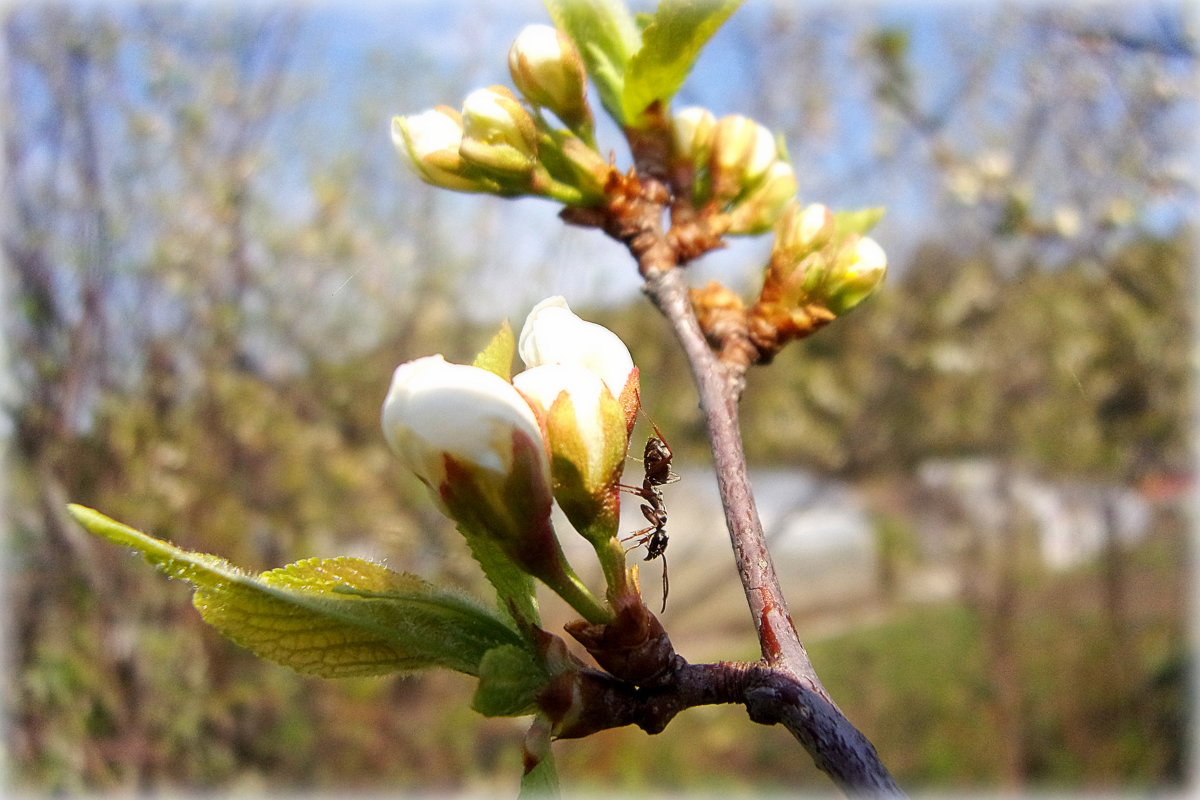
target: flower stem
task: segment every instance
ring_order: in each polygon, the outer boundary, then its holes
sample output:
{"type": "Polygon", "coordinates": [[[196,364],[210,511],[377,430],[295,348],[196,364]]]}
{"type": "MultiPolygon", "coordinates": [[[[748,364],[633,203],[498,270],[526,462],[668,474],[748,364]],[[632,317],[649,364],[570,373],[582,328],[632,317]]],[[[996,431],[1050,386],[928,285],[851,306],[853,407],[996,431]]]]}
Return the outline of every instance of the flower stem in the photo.
{"type": "Polygon", "coordinates": [[[593,624],[607,624],[614,619],[614,612],[598,600],[568,566],[554,581],[543,578],[547,585],[586,620],[593,624]]]}
{"type": "Polygon", "coordinates": [[[595,550],[602,568],[607,588],[607,596],[611,600],[630,591],[625,563],[625,556],[624,547],[616,537],[611,537],[595,545],[595,550]]]}

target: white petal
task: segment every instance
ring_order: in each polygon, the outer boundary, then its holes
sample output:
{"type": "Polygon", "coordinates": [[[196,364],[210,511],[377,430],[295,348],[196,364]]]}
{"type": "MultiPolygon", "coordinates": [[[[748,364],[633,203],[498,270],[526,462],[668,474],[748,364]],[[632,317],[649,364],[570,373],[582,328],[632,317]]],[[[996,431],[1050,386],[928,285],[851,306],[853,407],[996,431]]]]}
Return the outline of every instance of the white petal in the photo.
{"type": "Polygon", "coordinates": [[[446,150],[458,151],[462,137],[462,128],[454,119],[439,111],[431,109],[410,117],[398,117],[393,120],[392,135],[394,144],[399,148],[404,149],[403,140],[398,141],[401,127],[405,128],[411,138],[412,148],[411,156],[418,159],[435,152],[446,150]]]}
{"type": "Polygon", "coordinates": [[[565,300],[559,295],[539,302],[529,314],[519,337],[518,351],[525,365],[530,368],[547,364],[572,364],[586,368],[600,377],[614,397],[619,397],[634,366],[628,349],[616,334],[600,325],[586,321],[571,312],[565,300]]]}

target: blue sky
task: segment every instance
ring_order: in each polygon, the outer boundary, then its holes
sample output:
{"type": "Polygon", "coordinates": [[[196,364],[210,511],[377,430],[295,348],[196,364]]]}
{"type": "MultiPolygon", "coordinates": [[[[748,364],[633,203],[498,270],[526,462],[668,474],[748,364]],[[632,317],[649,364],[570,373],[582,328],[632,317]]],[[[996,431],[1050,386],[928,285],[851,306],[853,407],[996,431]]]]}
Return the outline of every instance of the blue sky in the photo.
{"type": "MultiPolygon", "coordinates": [[[[306,14],[299,54],[320,60],[321,66],[305,63],[303,68],[323,70],[322,81],[329,90],[321,102],[329,105],[331,131],[344,126],[344,135],[353,140],[350,128],[361,123],[340,103],[352,99],[351,85],[367,83],[378,87],[378,142],[387,147],[387,124],[393,114],[414,113],[441,102],[456,107],[469,89],[494,83],[510,84],[505,56],[509,43],[525,24],[550,21],[539,2],[434,2],[321,4],[306,14]],[[401,88],[372,83],[369,63],[373,53],[412,54],[405,59],[413,71],[429,76],[429,80],[401,88]]],[[[541,200],[519,200],[503,213],[516,219],[508,229],[525,226],[534,238],[506,246],[512,268],[499,267],[489,272],[509,277],[530,262],[545,260],[547,247],[561,259],[582,263],[584,267],[568,271],[543,271],[516,284],[537,283],[534,295],[557,292],[594,301],[619,300],[635,295],[640,284],[624,253],[597,233],[564,228],[555,217],[556,207],[541,200]],[[549,245],[545,233],[554,231],[549,245]]],[[[676,100],[675,106],[702,104],[719,114],[739,112],[751,76],[736,47],[737,24],[768,12],[767,4],[752,1],[735,13],[733,22],[715,36],[676,100]]],[[[736,241],[729,251],[708,258],[694,270],[696,282],[744,270],[747,259],[762,264],[769,241],[736,241]]],[[[838,156],[842,163],[825,162],[821,170],[851,169],[870,158],[866,136],[848,143],[838,156]]],[[[614,127],[601,123],[600,145],[625,156],[624,146],[614,127]]],[[[412,179],[397,167],[397,191],[403,190],[412,179]]],[[[513,281],[502,279],[494,291],[513,292],[513,281]]],[[[468,205],[499,200],[470,198],[460,201],[468,205]]],[[[495,293],[488,292],[488,310],[495,307],[495,293]]],[[[513,306],[528,302],[531,297],[516,297],[513,306]]]]}
{"type": "MultiPolygon", "coordinates": [[[[287,170],[287,154],[298,145],[335,156],[342,147],[367,148],[380,156],[397,193],[415,190],[417,184],[392,155],[387,127],[393,114],[415,113],[440,102],[456,107],[471,88],[509,81],[505,56],[510,41],[525,24],[549,21],[540,1],[404,0],[400,2],[326,2],[294,7],[303,20],[292,66],[309,92],[302,114],[308,124],[278,131],[280,160],[287,170]]],[[[639,282],[621,249],[595,232],[565,228],[556,220],[554,204],[538,200],[509,201],[457,196],[444,202],[474,211],[490,203],[504,207],[492,230],[508,233],[503,249],[472,238],[458,237],[465,256],[478,249],[485,264],[482,314],[508,313],[553,291],[596,301],[625,299],[637,293],[639,282]],[[572,270],[553,269],[554,262],[576,264],[572,270]]],[[[902,264],[913,247],[935,222],[931,202],[937,178],[914,145],[906,169],[877,170],[877,116],[872,107],[870,73],[849,68],[838,86],[829,89],[839,136],[833,144],[788,140],[794,157],[811,151],[815,159],[799,165],[802,199],[843,207],[886,205],[889,213],[876,233],[897,266],[902,264]]],[[[978,23],[996,10],[994,3],[903,3],[817,5],[834,12],[825,43],[832,53],[856,53],[864,22],[899,26],[910,32],[912,63],[923,98],[934,108],[959,80],[944,49],[946,29],[960,34],[967,47],[978,23]]],[[[720,114],[744,111],[752,93],[753,65],[744,63],[747,39],[763,35],[772,10],[790,6],[749,0],[707,47],[674,105],[701,104],[720,114]]],[[[735,283],[749,274],[746,265],[762,264],[769,242],[763,237],[707,258],[693,267],[695,284],[715,276],[735,283]]],[[[1131,30],[1153,30],[1155,10],[1179,6],[1146,3],[1121,12],[1131,30]]],[[[997,73],[1011,72],[1015,92],[1020,59],[1037,55],[1013,51],[997,73]]],[[[623,144],[611,126],[601,130],[601,146],[623,156],[623,144]]],[[[1160,219],[1170,221],[1180,210],[1176,204],[1160,212],[1160,219]]],[[[303,203],[304,178],[294,176],[297,201],[303,203]]],[[[762,119],[768,126],[780,127],[782,120],[762,119]]]]}

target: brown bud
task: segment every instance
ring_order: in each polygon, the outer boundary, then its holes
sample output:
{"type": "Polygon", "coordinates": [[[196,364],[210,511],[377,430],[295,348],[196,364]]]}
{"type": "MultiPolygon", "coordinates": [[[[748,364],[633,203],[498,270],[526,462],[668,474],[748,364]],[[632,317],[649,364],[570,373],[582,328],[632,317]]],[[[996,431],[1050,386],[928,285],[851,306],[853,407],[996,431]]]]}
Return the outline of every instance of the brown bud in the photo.
{"type": "Polygon", "coordinates": [[[739,370],[743,370],[750,365],[761,360],[759,350],[749,336],[747,312],[739,296],[714,280],[702,289],[692,289],[690,295],[699,323],[711,346],[718,351],[721,361],[739,370]]]}
{"type": "Polygon", "coordinates": [[[759,350],[760,355],[758,363],[768,363],[781,348],[790,341],[808,336],[834,319],[836,315],[824,306],[817,304],[793,306],[771,301],[760,300],[748,312],[748,337],[759,350]]]}
{"type": "Polygon", "coordinates": [[[617,601],[617,615],[612,623],[598,625],[576,620],[565,625],[567,632],[583,645],[601,667],[614,676],[639,686],[651,685],[674,668],[679,658],[659,620],[644,606],[639,595],[630,594],[617,601]]]}

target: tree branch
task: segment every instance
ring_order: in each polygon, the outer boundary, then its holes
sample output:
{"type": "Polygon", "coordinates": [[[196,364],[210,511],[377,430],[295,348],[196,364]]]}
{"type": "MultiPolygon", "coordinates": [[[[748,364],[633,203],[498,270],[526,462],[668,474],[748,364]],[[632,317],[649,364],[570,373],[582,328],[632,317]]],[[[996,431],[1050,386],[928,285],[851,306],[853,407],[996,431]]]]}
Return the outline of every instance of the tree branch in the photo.
{"type": "Polygon", "coordinates": [[[679,712],[692,706],[735,703],[745,705],[751,719],[761,724],[783,724],[809,752],[818,768],[827,773],[839,788],[851,796],[898,796],[903,794],[881,762],[869,741],[845,719],[828,697],[811,689],[804,680],[760,663],[727,662],[693,665],[676,656],[672,670],[651,686],[637,686],[601,671],[589,670],[564,674],[558,684],[551,682],[541,697],[543,708],[565,708],[573,698],[583,698],[583,706],[591,711],[574,717],[557,734],[559,738],[581,738],[607,728],[635,725],[650,734],[660,733],[679,712]]]}
{"type": "Polygon", "coordinates": [[[686,355],[695,382],[714,457],[719,489],[736,564],[760,642],[763,661],[756,664],[721,664],[693,666],[677,655],[655,617],[643,608],[626,608],[613,624],[604,626],[568,625],[568,631],[585,646],[607,673],[577,672],[562,676],[563,685],[551,687],[542,699],[543,708],[569,708],[574,697],[586,710],[557,732],[560,737],[584,736],[604,728],[634,723],[651,733],[660,732],[676,713],[693,704],[738,702],[746,706],[752,720],[765,724],[783,723],[841,789],[853,796],[903,795],[868,740],[845,718],[819,680],[791,619],[765,538],[749,482],[737,415],[748,359],[722,361],[709,344],[698,322],[680,265],[719,244],[719,238],[683,235],[663,229],[663,214],[675,192],[661,181],[650,158],[643,139],[632,140],[637,168],[624,175],[611,174],[605,205],[586,209],[564,209],[560,216],[569,223],[600,228],[630,250],[644,279],[643,290],[669,322],[686,355]]]}

